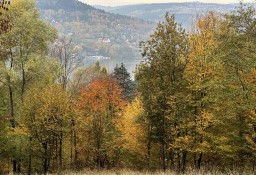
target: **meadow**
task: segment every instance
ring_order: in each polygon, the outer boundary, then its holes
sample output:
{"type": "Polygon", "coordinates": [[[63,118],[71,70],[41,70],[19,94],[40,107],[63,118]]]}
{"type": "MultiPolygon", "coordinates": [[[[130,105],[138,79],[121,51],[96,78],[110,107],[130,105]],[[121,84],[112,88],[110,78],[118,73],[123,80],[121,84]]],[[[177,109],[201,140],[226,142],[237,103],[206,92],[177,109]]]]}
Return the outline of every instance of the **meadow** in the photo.
{"type": "MultiPolygon", "coordinates": [[[[127,170],[123,169],[125,170],[106,170],[102,171],[92,170],[87,170],[79,172],[65,172],[61,175],[178,175],[179,173],[171,171],[162,172],[158,171],[157,172],[139,171],[127,170]]],[[[222,172],[218,170],[207,171],[203,170],[199,171],[192,171],[192,170],[182,174],[184,173],[180,173],[180,174],[185,175],[251,175],[255,174],[255,172],[248,170],[239,171],[235,170],[226,170],[222,172]]],[[[48,174],[51,175],[56,175],[54,174],[48,174]]]]}

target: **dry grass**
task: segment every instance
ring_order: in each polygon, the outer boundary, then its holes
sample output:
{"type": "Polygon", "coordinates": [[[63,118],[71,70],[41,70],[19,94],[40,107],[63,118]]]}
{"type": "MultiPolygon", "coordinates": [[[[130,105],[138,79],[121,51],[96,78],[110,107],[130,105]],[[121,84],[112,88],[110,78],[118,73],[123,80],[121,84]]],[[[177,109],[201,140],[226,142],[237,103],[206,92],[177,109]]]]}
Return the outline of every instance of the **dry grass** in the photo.
{"type": "MultiPolygon", "coordinates": [[[[142,172],[127,170],[116,171],[112,170],[109,171],[107,170],[103,171],[92,171],[74,172],[66,172],[61,174],[64,175],[178,175],[178,174],[174,172],[170,172],[170,171],[165,173],[161,172],[142,172]]],[[[231,171],[227,171],[224,173],[217,171],[209,172],[201,171],[199,172],[188,172],[184,175],[252,175],[255,173],[247,171],[246,171],[242,173],[231,171]]],[[[51,175],[53,175],[52,173],[51,175]]]]}

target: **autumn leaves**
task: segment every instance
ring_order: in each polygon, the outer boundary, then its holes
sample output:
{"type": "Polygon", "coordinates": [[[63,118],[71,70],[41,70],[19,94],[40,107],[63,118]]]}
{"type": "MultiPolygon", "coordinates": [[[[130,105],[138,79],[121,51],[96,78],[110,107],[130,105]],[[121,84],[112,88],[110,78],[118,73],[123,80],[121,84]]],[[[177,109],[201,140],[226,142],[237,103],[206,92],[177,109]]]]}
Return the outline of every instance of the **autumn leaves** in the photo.
{"type": "Polygon", "coordinates": [[[56,31],[41,20],[33,2],[32,1],[13,1],[13,9],[7,12],[13,24],[11,30],[0,33],[1,49],[6,54],[1,54],[0,58],[0,167],[3,173],[7,174],[12,163],[13,172],[23,172],[28,174],[53,172],[59,174],[64,170],[82,170],[86,168],[98,169],[111,168],[127,168],[143,170],[171,170],[179,173],[186,172],[189,168],[195,171],[199,170],[203,167],[208,170],[218,167],[222,170],[235,167],[242,170],[246,168],[253,170],[255,163],[256,138],[255,91],[255,62],[255,9],[242,5],[235,11],[229,14],[223,15],[211,12],[198,18],[192,31],[188,33],[179,25],[175,21],[174,17],[167,14],[164,22],[158,24],[155,32],[148,41],[142,43],[143,55],[146,61],[137,66],[135,83],[131,78],[124,65],[117,66],[111,74],[97,62],[93,65],[88,67],[81,66],[79,53],[71,39],[63,38],[56,40],[56,31]],[[56,41],[49,50],[48,45],[51,41],[56,41]],[[52,57],[47,55],[50,51],[52,57]]]}
{"type": "Polygon", "coordinates": [[[255,85],[253,81],[255,66],[255,38],[252,34],[255,28],[255,11],[253,7],[241,4],[233,13],[223,15],[211,12],[198,18],[191,33],[187,33],[176,23],[173,16],[166,16],[164,23],[159,23],[156,31],[147,42],[142,43],[146,62],[140,65],[137,70],[138,90],[141,94],[145,118],[149,127],[148,134],[148,155],[151,168],[159,167],[154,160],[155,149],[162,159],[158,162],[164,171],[169,168],[178,172],[185,172],[188,166],[199,170],[203,165],[205,169],[211,166],[228,167],[237,166],[243,170],[247,167],[253,168],[255,163],[254,147],[255,143],[255,117],[254,113],[255,105],[255,85]]]}

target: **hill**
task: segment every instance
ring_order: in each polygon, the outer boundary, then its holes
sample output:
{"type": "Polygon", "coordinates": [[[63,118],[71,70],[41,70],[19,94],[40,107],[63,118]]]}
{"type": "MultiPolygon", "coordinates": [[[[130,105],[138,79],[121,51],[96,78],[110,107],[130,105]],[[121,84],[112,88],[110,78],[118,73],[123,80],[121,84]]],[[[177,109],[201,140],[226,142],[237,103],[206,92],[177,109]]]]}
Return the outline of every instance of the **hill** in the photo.
{"type": "Polygon", "coordinates": [[[210,3],[190,2],[186,2],[184,3],[161,3],[147,4],[129,5],[114,7],[95,6],[95,8],[98,8],[106,11],[109,12],[117,14],[125,15],[142,19],[148,21],[153,22],[157,22],[163,20],[166,12],[168,12],[171,14],[175,14],[176,18],[178,22],[183,24],[184,27],[189,28],[196,15],[205,13],[209,11],[215,11],[223,13],[228,12],[234,9],[237,4],[222,4],[210,3]]]}
{"type": "Polygon", "coordinates": [[[135,65],[140,58],[140,54],[138,51],[138,44],[140,40],[145,40],[154,27],[154,24],[132,17],[125,16],[111,13],[100,10],[81,2],[77,0],[37,0],[37,5],[41,12],[41,17],[55,27],[59,32],[61,36],[70,37],[76,43],[78,48],[81,48],[82,53],[85,58],[84,63],[89,65],[99,59],[102,64],[104,64],[111,70],[117,63],[124,62],[130,70],[134,69],[135,65]]]}

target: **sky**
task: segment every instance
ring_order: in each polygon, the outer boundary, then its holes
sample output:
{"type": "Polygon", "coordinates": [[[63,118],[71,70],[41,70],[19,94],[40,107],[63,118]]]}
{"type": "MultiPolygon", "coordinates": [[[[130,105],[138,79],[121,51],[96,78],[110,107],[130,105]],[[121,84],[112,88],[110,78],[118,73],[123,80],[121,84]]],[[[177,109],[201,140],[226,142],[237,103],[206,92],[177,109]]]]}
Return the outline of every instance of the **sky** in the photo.
{"type": "MultiPolygon", "coordinates": [[[[149,3],[160,3],[177,2],[185,2],[198,1],[196,0],[79,0],[86,3],[90,5],[96,5],[113,6],[125,5],[132,4],[149,3]]],[[[229,3],[235,3],[240,2],[237,0],[197,0],[201,2],[214,3],[220,3],[224,4],[229,3]]],[[[251,0],[244,0],[244,2],[254,2],[251,0]]]]}

